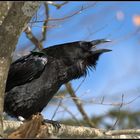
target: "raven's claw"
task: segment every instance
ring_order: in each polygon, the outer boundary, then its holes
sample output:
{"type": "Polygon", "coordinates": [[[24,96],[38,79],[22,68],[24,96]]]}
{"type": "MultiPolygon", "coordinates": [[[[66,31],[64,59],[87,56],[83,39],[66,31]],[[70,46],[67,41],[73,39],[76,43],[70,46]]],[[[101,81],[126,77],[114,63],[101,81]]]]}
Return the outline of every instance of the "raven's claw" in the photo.
{"type": "Polygon", "coordinates": [[[51,120],[45,119],[44,120],[45,123],[49,123],[53,125],[53,126],[58,129],[62,126],[59,124],[59,122],[51,120]]]}

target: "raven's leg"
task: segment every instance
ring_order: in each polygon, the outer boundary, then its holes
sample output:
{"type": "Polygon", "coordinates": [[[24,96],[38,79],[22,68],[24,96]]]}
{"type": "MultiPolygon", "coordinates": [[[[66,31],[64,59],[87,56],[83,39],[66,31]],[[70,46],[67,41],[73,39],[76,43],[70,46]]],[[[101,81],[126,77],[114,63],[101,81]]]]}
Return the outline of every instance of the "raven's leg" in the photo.
{"type": "Polygon", "coordinates": [[[54,127],[59,129],[61,127],[59,123],[59,122],[51,120],[45,119],[44,118],[44,123],[49,123],[53,125],[54,127]]]}

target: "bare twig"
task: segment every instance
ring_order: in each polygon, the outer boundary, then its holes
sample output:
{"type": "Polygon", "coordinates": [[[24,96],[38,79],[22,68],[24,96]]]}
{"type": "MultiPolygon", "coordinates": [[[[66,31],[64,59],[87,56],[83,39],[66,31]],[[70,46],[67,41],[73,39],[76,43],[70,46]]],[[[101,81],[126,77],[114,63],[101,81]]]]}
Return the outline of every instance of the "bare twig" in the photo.
{"type": "Polygon", "coordinates": [[[81,13],[82,11],[92,7],[96,5],[96,3],[92,4],[94,5],[90,5],[86,7],[81,6],[83,7],[79,8],[81,9],[77,11],[70,15],[60,18],[49,18],[44,21],[42,20],[31,21],[30,23],[35,23],[42,22],[46,22],[46,20],[49,21],[60,21],[71,18],[72,17],[81,13]]]}
{"type": "Polygon", "coordinates": [[[140,98],[140,95],[136,97],[135,98],[128,102],[123,104],[124,105],[125,105],[129,104],[133,102],[139,98],[140,98]]]}
{"type": "MultiPolygon", "coordinates": [[[[30,39],[35,46],[35,48],[38,48],[39,50],[43,49],[42,43],[45,39],[46,41],[47,28],[50,27],[46,24],[48,24],[49,13],[48,4],[44,3],[46,12],[45,11],[47,19],[48,20],[45,20],[43,25],[42,28],[42,39],[40,40],[35,37],[32,32],[29,26],[26,26],[28,27],[24,30],[28,39],[30,39]]],[[[35,22],[38,20],[36,19],[34,22],[35,22]]]]}
{"type": "Polygon", "coordinates": [[[92,32],[91,31],[88,27],[87,29],[89,33],[89,35],[84,39],[86,40],[87,39],[94,34],[99,32],[108,26],[108,23],[98,29],[92,32]]]}
{"type": "MultiPolygon", "coordinates": [[[[72,99],[78,100],[83,103],[86,104],[95,104],[99,105],[97,104],[101,105],[114,106],[119,106],[119,108],[122,103],[118,102],[119,103],[113,103],[115,102],[111,103],[105,103],[105,101],[104,97],[100,99],[102,100],[100,101],[95,101],[91,99],[87,100],[87,101],[79,99],[78,97],[64,97],[64,95],[55,95],[54,98],[58,98],[59,100],[59,98],[72,99]]],[[[124,102],[123,105],[124,106],[132,103],[138,99],[140,98],[140,95],[131,100],[127,102],[124,102]]]]}
{"type": "Polygon", "coordinates": [[[84,78],[78,86],[74,92],[76,93],[79,89],[85,80],[86,78],[85,76],[84,78]]]}
{"type": "Polygon", "coordinates": [[[64,108],[65,112],[66,111],[72,116],[73,120],[74,120],[78,123],[76,124],[79,124],[81,127],[82,125],[78,120],[74,114],[70,111],[69,110],[64,104],[61,104],[61,107],[64,108]]]}
{"type": "MultiPolygon", "coordinates": [[[[35,25],[32,27],[42,28],[43,31],[45,28],[50,28],[48,29],[56,27],[60,27],[60,25],[49,25],[43,26],[35,25]]],[[[43,41],[45,40],[41,40],[41,42],[43,41]]]]}
{"type": "Polygon", "coordinates": [[[62,101],[62,98],[61,98],[57,107],[55,111],[54,112],[53,116],[52,117],[51,119],[52,121],[55,116],[58,110],[61,105],[62,101]]]}
{"type": "Polygon", "coordinates": [[[42,42],[46,40],[47,34],[47,28],[46,28],[48,24],[49,14],[49,8],[47,3],[44,3],[46,16],[47,18],[44,22],[42,29],[42,39],[40,41],[42,42]]]}
{"type": "Polygon", "coordinates": [[[125,41],[123,40],[127,40],[131,38],[131,40],[133,36],[134,37],[140,32],[140,28],[137,28],[137,29],[130,33],[122,36],[118,39],[114,40],[113,40],[111,45],[115,45],[119,43],[125,41]]]}
{"type": "MultiPolygon", "coordinates": [[[[91,121],[86,113],[83,108],[82,104],[83,103],[79,101],[81,100],[74,99],[73,100],[76,105],[84,120],[86,121],[89,126],[94,127],[95,127],[92,121],[91,121]]],[[[69,93],[72,98],[75,97],[73,98],[77,98],[77,96],[75,94],[74,90],[72,88],[70,83],[66,83],[68,84],[65,84],[65,86],[69,93]]]]}
{"type": "Polygon", "coordinates": [[[41,43],[33,34],[29,26],[27,26],[25,30],[24,30],[26,34],[26,36],[30,41],[31,39],[31,41],[35,46],[35,48],[42,49],[43,47],[41,43]]]}
{"type": "Polygon", "coordinates": [[[111,130],[113,130],[116,125],[120,119],[120,112],[123,105],[124,94],[122,94],[122,103],[120,105],[118,111],[119,109],[118,114],[119,114],[117,119],[116,120],[114,124],[110,129],[111,130]]]}
{"type": "Polygon", "coordinates": [[[63,6],[69,2],[67,1],[63,2],[60,4],[57,3],[52,1],[47,1],[47,5],[48,4],[55,6],[58,10],[59,9],[63,6]]]}

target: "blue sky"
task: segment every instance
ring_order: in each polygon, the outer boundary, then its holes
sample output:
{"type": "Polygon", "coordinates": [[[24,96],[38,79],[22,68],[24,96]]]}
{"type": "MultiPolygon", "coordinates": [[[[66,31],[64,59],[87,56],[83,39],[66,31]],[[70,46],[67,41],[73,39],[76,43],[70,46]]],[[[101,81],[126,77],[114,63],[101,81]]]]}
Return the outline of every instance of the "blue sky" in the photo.
{"type": "MultiPolygon", "coordinates": [[[[111,39],[113,42],[103,45],[106,47],[112,49],[112,52],[107,53],[102,55],[99,60],[95,71],[90,71],[88,75],[78,91],[77,92],[77,96],[81,99],[87,102],[92,99],[98,101],[100,101],[103,96],[105,97],[105,102],[110,103],[121,102],[122,98],[122,94],[124,94],[124,101],[126,102],[131,100],[140,95],[140,66],[139,62],[140,58],[140,44],[139,37],[140,33],[132,34],[140,27],[133,24],[133,17],[136,15],[140,15],[140,2],[121,2],[97,2],[95,6],[91,8],[84,10],[80,14],[76,15],[71,18],[60,21],[49,22],[49,25],[56,25],[56,27],[48,29],[47,38],[43,43],[44,48],[50,46],[67,42],[78,40],[91,40],[103,38],[111,39]],[[119,15],[122,16],[119,20],[119,15]]],[[[58,10],[53,6],[49,6],[50,10],[49,11],[51,18],[60,18],[65,16],[70,15],[81,8],[81,6],[89,6],[95,2],[91,2],[82,1],[80,2],[70,2],[58,10]]],[[[118,107],[93,104],[85,104],[84,107],[89,115],[99,115],[107,112],[111,108],[116,108],[118,107]]],[[[34,47],[32,43],[27,39],[24,33],[22,33],[17,44],[16,52],[21,53],[21,51],[26,50],[26,52],[34,47]]],[[[73,103],[70,98],[66,99],[63,99],[63,103],[67,105],[70,110],[78,117],[81,117],[73,103]]],[[[41,22],[33,25],[32,30],[35,36],[41,39],[41,22]],[[40,26],[40,27],[36,27],[36,25],[40,26]]],[[[122,108],[124,109],[129,110],[135,111],[140,109],[138,107],[140,99],[138,98],[136,101],[122,108]]],[[[53,106],[49,105],[48,108],[43,111],[43,113],[47,118],[51,118],[53,114],[55,109],[57,106],[53,106]]],[[[70,117],[67,112],[64,112],[60,107],[59,113],[55,117],[55,119],[70,117]]],[[[45,19],[43,5],[38,12],[38,20],[42,20],[45,19]]],[[[84,78],[80,78],[80,79],[72,81],[72,85],[75,90],[84,78]]]]}

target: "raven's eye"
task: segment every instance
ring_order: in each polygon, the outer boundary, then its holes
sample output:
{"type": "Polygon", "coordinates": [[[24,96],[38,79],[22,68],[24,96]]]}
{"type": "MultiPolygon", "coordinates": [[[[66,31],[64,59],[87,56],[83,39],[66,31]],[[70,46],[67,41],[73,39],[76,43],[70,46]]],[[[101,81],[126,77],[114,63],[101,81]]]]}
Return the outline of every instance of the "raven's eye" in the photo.
{"type": "Polygon", "coordinates": [[[88,42],[81,42],[80,45],[85,47],[89,45],[88,42]]]}
{"type": "Polygon", "coordinates": [[[83,47],[87,44],[85,42],[79,42],[80,47],[83,47]]]}
{"type": "Polygon", "coordinates": [[[89,51],[92,46],[90,43],[91,42],[80,42],[80,47],[87,51],[89,51]]]}

